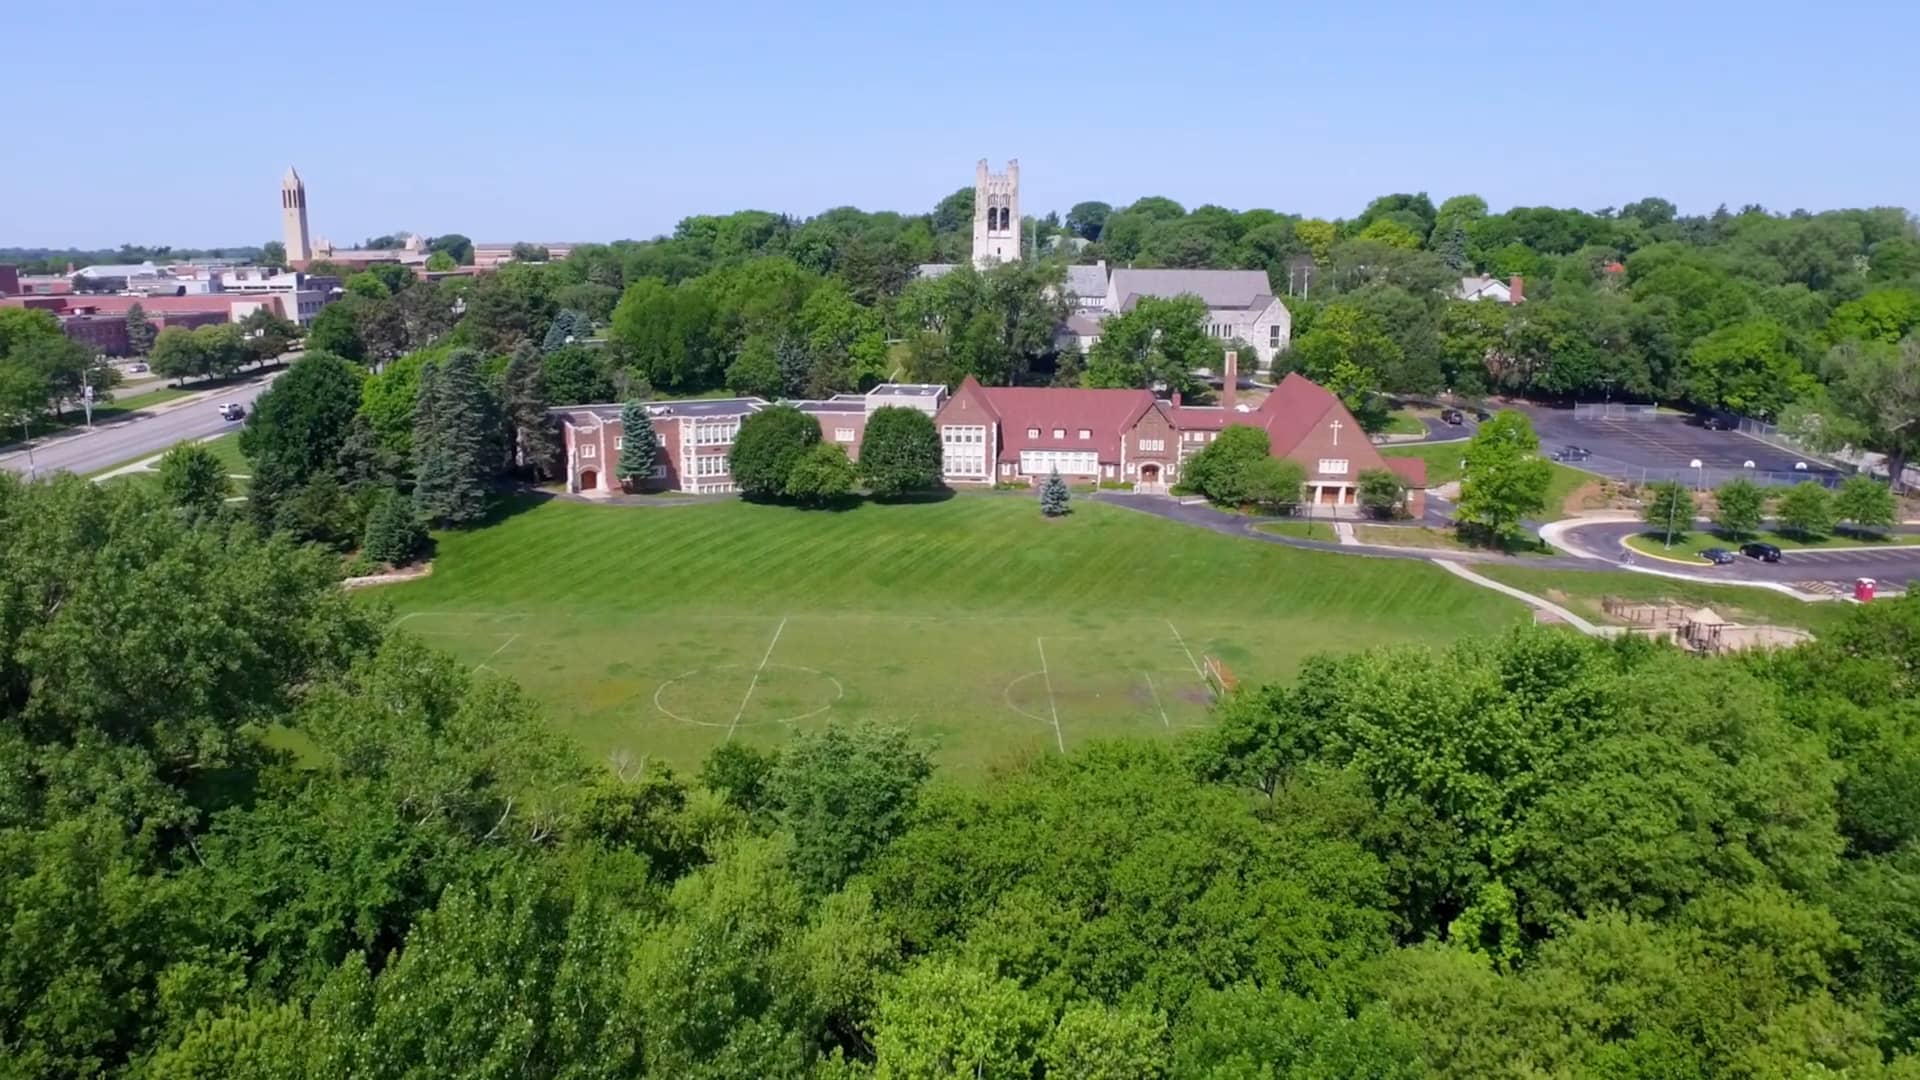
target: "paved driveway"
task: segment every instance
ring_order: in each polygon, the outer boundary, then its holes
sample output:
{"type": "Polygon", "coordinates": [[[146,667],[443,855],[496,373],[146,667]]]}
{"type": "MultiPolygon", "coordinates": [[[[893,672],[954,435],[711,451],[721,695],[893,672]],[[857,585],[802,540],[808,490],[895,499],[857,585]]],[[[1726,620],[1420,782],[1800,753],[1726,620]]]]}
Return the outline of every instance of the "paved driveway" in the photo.
{"type": "MultiPolygon", "coordinates": [[[[1810,591],[1850,593],[1855,578],[1867,577],[1892,586],[1909,587],[1920,580],[1920,546],[1841,550],[1785,550],[1780,562],[1771,564],[1744,557],[1724,566],[1689,561],[1673,562],[1634,555],[1638,565],[1712,582],[1765,581],[1808,586],[1810,591]]],[[[1597,522],[1569,527],[1560,534],[1563,540],[1603,558],[1617,559],[1626,538],[1646,530],[1640,522],[1597,522]]]]}
{"type": "Polygon", "coordinates": [[[238,402],[251,411],[254,399],[266,388],[272,376],[266,376],[222,388],[201,399],[167,403],[150,412],[144,411],[83,431],[35,440],[31,455],[19,445],[0,455],[0,467],[24,475],[31,469],[41,477],[60,470],[85,475],[147,455],[160,453],[176,443],[240,430],[241,423],[225,421],[217,412],[220,402],[238,402]]]}

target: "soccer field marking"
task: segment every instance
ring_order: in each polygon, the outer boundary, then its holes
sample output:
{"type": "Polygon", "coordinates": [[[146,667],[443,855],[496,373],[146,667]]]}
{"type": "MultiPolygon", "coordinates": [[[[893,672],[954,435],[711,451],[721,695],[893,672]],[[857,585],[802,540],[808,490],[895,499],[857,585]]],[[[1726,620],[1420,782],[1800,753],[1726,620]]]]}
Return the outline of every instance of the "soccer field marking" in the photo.
{"type": "Polygon", "coordinates": [[[1205,682],[1205,675],[1182,635],[1170,620],[1165,620],[1167,626],[1186,655],[1196,676],[1205,682]]]}
{"type": "Polygon", "coordinates": [[[783,616],[759,664],[755,669],[752,678],[739,706],[728,727],[726,740],[730,740],[733,736],[757,686],[761,674],[766,667],[787,623],[787,618],[783,616]]]}
{"type": "Polygon", "coordinates": [[[1147,684],[1153,699],[1155,707],[1163,723],[1163,727],[1170,728],[1170,723],[1150,673],[1143,670],[1141,673],[1147,684]]]}
{"type": "Polygon", "coordinates": [[[1043,638],[1037,636],[1035,640],[1041,663],[1041,673],[1047,689],[1051,716],[1059,751],[1064,754],[1064,737],[1060,726],[1050,674],[1044,650],[1043,638]]]}
{"type": "MultiPolygon", "coordinates": [[[[662,697],[670,687],[695,677],[712,673],[745,669],[743,664],[724,664],[692,669],[666,679],[657,686],[652,697],[653,704],[660,713],[673,720],[695,726],[722,729],[734,726],[723,722],[698,720],[682,715],[667,706],[662,697]]],[[[809,711],[791,716],[748,722],[749,726],[756,724],[770,724],[791,725],[825,713],[845,697],[844,684],[836,677],[819,669],[800,665],[769,663],[764,666],[768,669],[800,672],[816,676],[831,684],[833,689],[832,696],[822,705],[809,711]]]]}
{"type": "Polygon", "coordinates": [[[1034,671],[1016,677],[1009,681],[1003,692],[1003,699],[1010,710],[1018,714],[1042,724],[1048,724],[1049,720],[1025,709],[1015,703],[1011,695],[1014,688],[1024,682],[1033,678],[1041,677],[1043,673],[1039,671],[1034,671]]]}
{"type": "Polygon", "coordinates": [[[489,662],[502,653],[518,639],[520,635],[515,633],[508,636],[506,640],[485,658],[474,666],[473,671],[477,672],[483,668],[490,670],[496,670],[489,667],[489,662]]]}

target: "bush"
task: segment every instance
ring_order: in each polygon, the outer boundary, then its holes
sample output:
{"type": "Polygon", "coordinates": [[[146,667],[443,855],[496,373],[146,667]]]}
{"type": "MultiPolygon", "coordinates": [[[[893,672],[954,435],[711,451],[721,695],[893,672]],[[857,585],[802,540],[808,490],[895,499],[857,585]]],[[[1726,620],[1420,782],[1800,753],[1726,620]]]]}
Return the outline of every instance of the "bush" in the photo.
{"type": "Polygon", "coordinates": [[[820,426],[810,417],[791,406],[782,405],[748,415],[742,423],[729,456],[730,470],[740,491],[750,496],[777,499],[786,495],[790,476],[795,466],[810,448],[821,442],[820,426]]]}
{"type": "Polygon", "coordinates": [[[1244,425],[1229,425],[1183,467],[1182,482],[1216,503],[1235,505],[1248,501],[1248,496],[1242,487],[1243,467],[1247,462],[1271,457],[1271,446],[1268,434],[1262,429],[1244,425]]]}
{"type": "Polygon", "coordinates": [[[875,495],[885,498],[915,492],[934,490],[942,486],[943,450],[939,434],[931,417],[918,409],[891,406],[878,409],[868,418],[860,453],[859,471],[869,490],[875,495]]]}
{"type": "Polygon", "coordinates": [[[1269,456],[1247,460],[1239,464],[1236,485],[1243,501],[1252,502],[1272,512],[1286,512],[1301,502],[1306,473],[1303,466],[1293,460],[1274,458],[1269,456]]]}
{"type": "Polygon", "coordinates": [[[1358,502],[1375,518],[1392,518],[1402,510],[1406,488],[1399,476],[1388,469],[1371,469],[1361,472],[1358,478],[1358,502]]]}
{"type": "Polygon", "coordinates": [[[856,468],[837,444],[819,442],[808,448],[790,470],[784,492],[787,497],[804,505],[822,506],[844,499],[853,491],[856,480],[856,468]]]}
{"type": "Polygon", "coordinates": [[[410,564],[424,549],[427,538],[426,531],[414,514],[411,501],[388,489],[380,495],[370,511],[362,543],[362,554],[375,561],[396,567],[410,564]]]}

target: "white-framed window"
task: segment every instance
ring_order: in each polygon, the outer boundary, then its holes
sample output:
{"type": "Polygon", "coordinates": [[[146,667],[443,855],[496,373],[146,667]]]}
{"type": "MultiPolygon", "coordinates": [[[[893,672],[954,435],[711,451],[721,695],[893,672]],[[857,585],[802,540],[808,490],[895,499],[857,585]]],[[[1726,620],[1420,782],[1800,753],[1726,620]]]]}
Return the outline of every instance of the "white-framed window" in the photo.
{"type": "Polygon", "coordinates": [[[1030,439],[1036,439],[1040,437],[1040,429],[1036,427],[1029,427],[1027,430],[1027,437],[1030,439]]]}
{"type": "Polygon", "coordinates": [[[834,434],[835,441],[841,443],[851,443],[854,439],[854,429],[845,427],[836,427],[834,434]]]}
{"type": "Polygon", "coordinates": [[[1020,467],[1023,474],[1031,476],[1045,476],[1056,470],[1063,475],[1096,476],[1100,470],[1096,452],[1089,451],[1043,450],[1028,450],[1021,453],[1020,467]]]}
{"type": "Polygon", "coordinates": [[[1345,475],[1349,468],[1349,459],[1342,459],[1327,458],[1318,460],[1318,473],[1325,475],[1345,475]]]}
{"type": "Polygon", "coordinates": [[[591,443],[583,443],[580,447],[580,457],[584,460],[590,460],[595,458],[597,454],[597,447],[591,443]]]}
{"type": "Polygon", "coordinates": [[[1281,345],[1281,327],[1277,324],[1269,326],[1269,340],[1270,348],[1278,349],[1281,345]]]}
{"type": "Polygon", "coordinates": [[[1077,436],[1078,440],[1086,441],[1091,439],[1092,434],[1090,429],[1078,429],[1077,436]]]}
{"type": "Polygon", "coordinates": [[[1143,437],[1138,440],[1138,449],[1142,452],[1165,452],[1165,440],[1161,438],[1147,438],[1143,437]]]}
{"type": "Polygon", "coordinates": [[[739,421],[732,419],[717,421],[697,421],[694,427],[694,443],[701,446],[730,444],[738,433],[739,421]]]}
{"type": "Polygon", "coordinates": [[[1054,428],[1052,431],[1052,437],[1056,440],[1063,440],[1065,437],[1065,429],[1061,428],[1054,428]]]}
{"type": "Polygon", "coordinates": [[[943,471],[945,475],[983,477],[989,475],[985,447],[986,428],[982,426],[968,426],[948,425],[941,428],[943,448],[943,471]]]}
{"type": "Polygon", "coordinates": [[[726,454],[706,454],[694,456],[694,476],[699,477],[707,477],[725,475],[729,472],[726,454]]]}

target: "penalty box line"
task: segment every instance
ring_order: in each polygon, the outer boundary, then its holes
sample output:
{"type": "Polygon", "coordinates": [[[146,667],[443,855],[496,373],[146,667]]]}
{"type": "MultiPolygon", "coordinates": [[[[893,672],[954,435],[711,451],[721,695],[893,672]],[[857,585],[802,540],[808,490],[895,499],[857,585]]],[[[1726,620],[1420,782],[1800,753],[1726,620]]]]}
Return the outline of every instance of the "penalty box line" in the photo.
{"type": "Polygon", "coordinates": [[[1044,649],[1044,638],[1037,636],[1035,640],[1041,663],[1041,673],[1048,692],[1051,721],[1055,731],[1057,746],[1060,753],[1065,754],[1063,734],[1058,717],[1057,706],[1050,676],[1050,672],[1044,649]]]}
{"type": "Polygon", "coordinates": [[[729,725],[725,740],[731,740],[743,715],[757,687],[757,682],[768,663],[789,618],[783,616],[759,664],[755,669],[748,687],[736,712],[729,725]]]}

